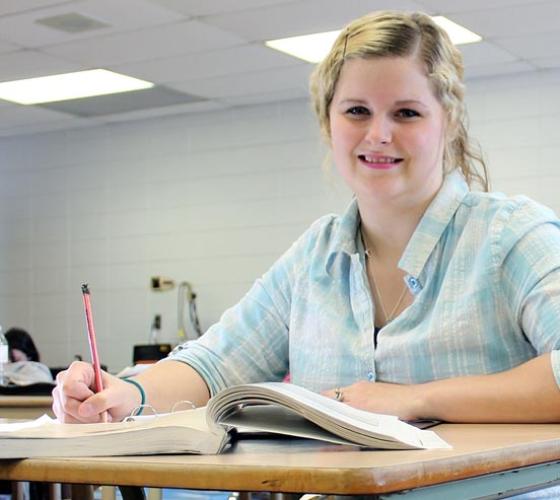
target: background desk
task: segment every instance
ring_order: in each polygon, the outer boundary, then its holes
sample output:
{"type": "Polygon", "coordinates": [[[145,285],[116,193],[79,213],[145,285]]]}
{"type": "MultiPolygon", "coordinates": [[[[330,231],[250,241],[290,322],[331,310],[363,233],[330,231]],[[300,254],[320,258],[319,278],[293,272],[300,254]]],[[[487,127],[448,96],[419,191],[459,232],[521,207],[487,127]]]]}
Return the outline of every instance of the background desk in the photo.
{"type": "Polygon", "coordinates": [[[382,495],[409,490],[418,498],[471,498],[482,495],[482,491],[504,491],[514,488],[545,484],[560,478],[560,425],[447,425],[436,427],[439,434],[453,446],[452,450],[370,451],[357,451],[352,448],[302,440],[280,439],[247,440],[238,442],[230,452],[215,456],[164,456],[55,459],[33,459],[1,462],[0,479],[45,481],[54,482],[206,489],[233,491],[308,492],[347,495],[382,495]],[[444,494],[434,489],[436,484],[439,489],[445,488],[444,494]]]}
{"type": "Polygon", "coordinates": [[[46,413],[52,416],[54,416],[51,409],[52,405],[52,396],[2,396],[0,398],[0,418],[19,419],[34,419],[46,413]]]}

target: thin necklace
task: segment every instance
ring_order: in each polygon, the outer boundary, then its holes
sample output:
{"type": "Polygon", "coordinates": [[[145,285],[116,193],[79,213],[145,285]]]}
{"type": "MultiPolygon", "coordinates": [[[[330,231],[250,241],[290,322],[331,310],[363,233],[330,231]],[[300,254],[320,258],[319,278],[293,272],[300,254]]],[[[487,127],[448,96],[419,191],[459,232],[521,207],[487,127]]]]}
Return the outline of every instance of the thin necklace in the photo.
{"type": "Polygon", "coordinates": [[[373,268],[368,267],[367,264],[372,257],[373,259],[373,254],[369,248],[365,244],[365,239],[362,232],[362,240],[364,243],[365,248],[366,264],[366,268],[370,270],[371,281],[374,287],[376,293],[379,300],[379,304],[382,312],[385,319],[385,323],[388,323],[393,320],[406,294],[407,288],[406,284],[403,285],[403,289],[399,298],[390,313],[388,315],[385,307],[380,290],[376,282],[373,270],[373,268]]]}

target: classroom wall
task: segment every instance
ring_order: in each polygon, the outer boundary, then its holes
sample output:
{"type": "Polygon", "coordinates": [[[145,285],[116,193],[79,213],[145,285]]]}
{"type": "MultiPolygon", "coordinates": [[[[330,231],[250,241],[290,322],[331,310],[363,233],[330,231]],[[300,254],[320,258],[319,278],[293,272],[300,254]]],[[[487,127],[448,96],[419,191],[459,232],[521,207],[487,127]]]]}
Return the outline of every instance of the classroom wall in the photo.
{"type": "MultiPolygon", "coordinates": [[[[149,287],[150,276],[159,275],[191,282],[195,290],[202,327],[207,329],[227,307],[235,303],[249,287],[311,222],[324,213],[342,211],[351,197],[335,175],[320,170],[324,152],[307,101],[292,101],[1,139],[0,147],[0,323],[5,327],[18,325],[28,329],[37,340],[45,362],[52,366],[68,364],[77,353],[89,358],[79,284],[90,283],[101,358],[113,372],[131,363],[132,344],[146,342],[154,313],[163,315],[162,341],[176,342],[176,292],[153,293],[149,287]]],[[[470,81],[468,89],[472,133],[480,140],[488,160],[495,190],[529,195],[560,212],[560,199],[555,195],[560,177],[557,159],[560,148],[560,91],[560,70],[470,81]]]]}

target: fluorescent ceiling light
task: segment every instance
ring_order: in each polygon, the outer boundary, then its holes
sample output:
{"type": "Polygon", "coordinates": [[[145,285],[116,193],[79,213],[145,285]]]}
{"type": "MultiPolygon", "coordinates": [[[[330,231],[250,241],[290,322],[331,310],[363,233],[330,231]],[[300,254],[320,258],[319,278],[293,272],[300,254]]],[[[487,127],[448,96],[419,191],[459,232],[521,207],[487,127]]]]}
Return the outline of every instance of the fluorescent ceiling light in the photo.
{"type": "MultiPolygon", "coordinates": [[[[340,31],[340,30],[273,40],[266,41],[264,45],[312,63],[318,63],[326,56],[333,44],[340,31]]],[[[450,37],[452,42],[456,45],[482,41],[482,37],[457,24],[443,16],[435,16],[432,19],[447,32],[450,37]]]]}
{"type": "Polygon", "coordinates": [[[265,42],[266,45],[277,50],[312,63],[316,63],[322,60],[328,53],[340,31],[332,31],[275,40],[265,42]]]}
{"type": "Polygon", "coordinates": [[[90,70],[0,83],[0,99],[26,105],[60,101],[139,90],[154,87],[153,83],[106,70],[100,69],[90,70]]]}
{"type": "Polygon", "coordinates": [[[443,16],[432,16],[433,21],[446,31],[450,37],[452,42],[456,45],[473,43],[482,41],[482,37],[458,24],[443,16]]]}

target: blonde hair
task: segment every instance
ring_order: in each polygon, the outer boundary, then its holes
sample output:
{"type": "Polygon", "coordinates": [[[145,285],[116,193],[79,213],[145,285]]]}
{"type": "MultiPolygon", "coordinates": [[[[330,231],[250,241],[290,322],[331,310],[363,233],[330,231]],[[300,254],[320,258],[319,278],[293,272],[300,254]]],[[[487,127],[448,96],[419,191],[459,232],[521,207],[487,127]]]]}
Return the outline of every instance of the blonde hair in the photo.
{"type": "Polygon", "coordinates": [[[315,69],[311,76],[310,87],[313,106],[318,118],[323,137],[330,143],[330,126],[329,111],[343,64],[346,60],[358,58],[389,57],[417,57],[424,65],[427,77],[433,88],[434,94],[442,106],[447,116],[447,128],[443,162],[445,172],[459,167],[469,185],[477,183],[487,192],[489,188],[488,172],[478,147],[474,147],[467,131],[464,100],[463,65],[461,53],[451,42],[446,32],[434,23],[430,17],[421,13],[411,13],[395,11],[382,11],[364,16],[352,22],[342,30],[328,55],[315,69]]]}

